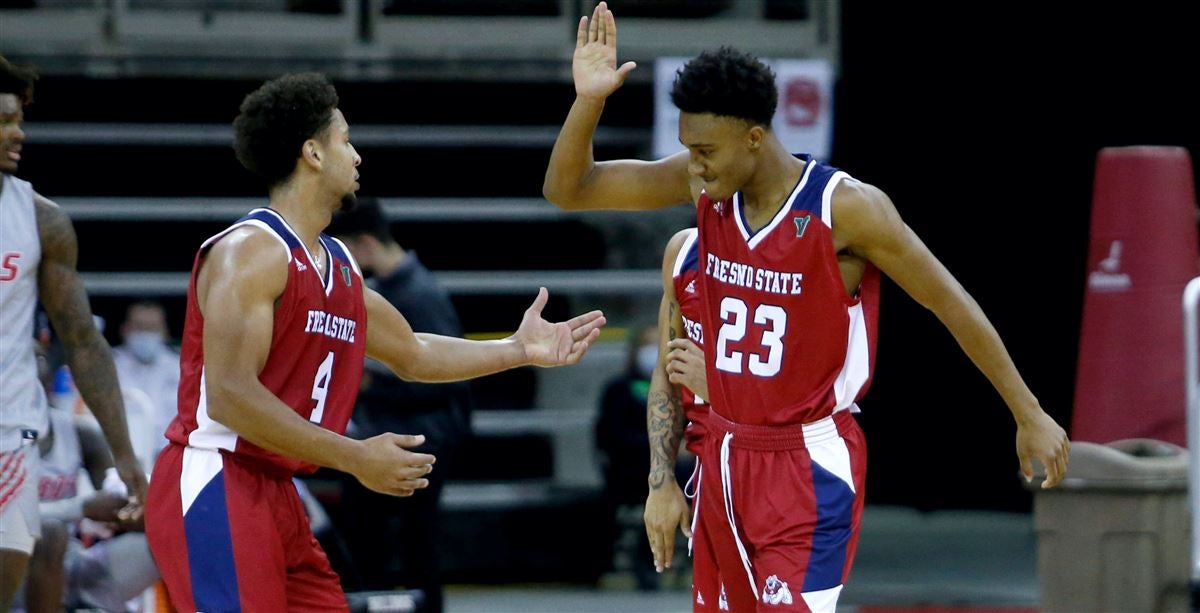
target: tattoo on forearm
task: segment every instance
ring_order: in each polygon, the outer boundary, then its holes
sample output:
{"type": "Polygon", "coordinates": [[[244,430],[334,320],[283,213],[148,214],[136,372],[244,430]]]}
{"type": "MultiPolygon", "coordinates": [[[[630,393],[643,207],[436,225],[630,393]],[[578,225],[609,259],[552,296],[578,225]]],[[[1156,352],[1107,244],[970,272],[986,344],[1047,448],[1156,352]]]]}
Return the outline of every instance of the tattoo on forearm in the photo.
{"type": "Polygon", "coordinates": [[[669,392],[655,391],[651,393],[648,402],[648,429],[651,458],[651,468],[648,481],[651,488],[658,489],[674,474],[674,468],[685,425],[685,418],[680,395],[673,386],[669,392]]]}

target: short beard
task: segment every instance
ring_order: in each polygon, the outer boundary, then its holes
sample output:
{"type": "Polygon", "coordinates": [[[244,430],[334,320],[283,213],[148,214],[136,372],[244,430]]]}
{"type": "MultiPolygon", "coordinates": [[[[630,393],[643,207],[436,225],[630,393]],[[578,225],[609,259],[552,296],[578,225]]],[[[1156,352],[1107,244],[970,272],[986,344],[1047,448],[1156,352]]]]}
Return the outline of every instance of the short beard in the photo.
{"type": "Polygon", "coordinates": [[[357,196],[353,193],[348,193],[342,197],[340,204],[339,211],[344,212],[353,211],[357,206],[357,196]]]}

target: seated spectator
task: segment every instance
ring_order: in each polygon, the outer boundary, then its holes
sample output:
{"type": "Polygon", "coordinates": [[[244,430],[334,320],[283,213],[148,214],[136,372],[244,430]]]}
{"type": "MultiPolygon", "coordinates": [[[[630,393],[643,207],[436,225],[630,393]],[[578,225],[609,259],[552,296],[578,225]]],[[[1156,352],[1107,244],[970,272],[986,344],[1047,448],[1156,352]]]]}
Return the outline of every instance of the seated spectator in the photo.
{"type": "Polygon", "coordinates": [[[113,349],[113,357],[122,391],[126,401],[127,419],[134,451],[146,470],[150,472],[157,454],[166,444],[164,432],[177,412],[177,393],[180,377],[179,354],[167,345],[169,337],[165,310],[159,302],[143,301],[129,305],[120,333],[122,344],[113,349]]]}

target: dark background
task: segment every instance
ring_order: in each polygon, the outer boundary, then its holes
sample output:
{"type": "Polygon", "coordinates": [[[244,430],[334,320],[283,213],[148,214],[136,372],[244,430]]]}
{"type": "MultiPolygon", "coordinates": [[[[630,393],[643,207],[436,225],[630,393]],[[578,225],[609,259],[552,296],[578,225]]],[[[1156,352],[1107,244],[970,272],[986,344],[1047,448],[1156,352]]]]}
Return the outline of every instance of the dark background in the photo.
{"type": "MultiPolygon", "coordinates": [[[[887,192],[907,221],[988,312],[1034,394],[1063,426],[1070,423],[1084,280],[1093,165],[1099,147],[1138,144],[1177,145],[1199,152],[1200,60],[1194,11],[1182,5],[1075,4],[1048,8],[1046,3],[933,3],[848,1],[843,6],[841,74],[837,82],[832,163],[887,192]]],[[[876,377],[861,418],[871,449],[868,501],[926,508],[1029,509],[1029,497],[1017,482],[1013,423],[1000,399],[931,314],[886,283],[876,377]]],[[[254,196],[262,192],[226,148],[70,147],[28,143],[21,173],[48,197],[137,195],[254,196]]],[[[556,124],[563,120],[573,95],[571,84],[433,82],[337,83],[350,123],[556,124]]],[[[40,84],[28,121],[230,122],[242,97],[259,81],[149,78],[113,80],[47,76],[40,84]]],[[[384,196],[538,196],[548,151],[363,150],[363,192],[384,196]]],[[[461,269],[464,254],[498,261],[477,264],[480,269],[597,267],[603,260],[604,243],[591,228],[574,223],[476,231],[429,227],[395,228],[403,243],[417,247],[430,269],[461,269]]],[[[79,225],[83,270],[187,270],[197,242],[221,227],[133,224],[117,230],[79,225]]],[[[647,127],[653,122],[650,84],[631,81],[609,104],[602,124],[647,127]]],[[[515,321],[524,300],[502,306],[456,301],[460,309],[495,314],[496,322],[515,321]]],[[[125,301],[96,299],[96,310],[116,322],[125,301]]],[[[638,150],[598,148],[597,159],[640,155],[638,150]]],[[[498,324],[466,314],[467,328],[494,329],[498,324]]],[[[181,315],[183,302],[167,301],[181,315]]],[[[182,331],[176,314],[172,332],[182,331]]]]}

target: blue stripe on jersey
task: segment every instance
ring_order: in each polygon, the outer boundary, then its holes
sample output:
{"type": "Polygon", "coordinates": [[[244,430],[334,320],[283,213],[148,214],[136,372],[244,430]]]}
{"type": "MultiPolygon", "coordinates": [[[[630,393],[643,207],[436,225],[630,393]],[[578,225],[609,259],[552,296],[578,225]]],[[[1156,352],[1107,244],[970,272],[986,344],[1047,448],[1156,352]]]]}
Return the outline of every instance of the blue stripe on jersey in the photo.
{"type": "Polygon", "coordinates": [[[810,155],[796,156],[802,157],[809,163],[814,165],[811,171],[807,182],[792,204],[792,210],[799,211],[807,211],[819,220],[822,214],[823,194],[829,180],[838,169],[814,160],[810,155]]]}
{"type": "Polygon", "coordinates": [[[338,241],[333,240],[327,235],[322,233],[319,237],[322,243],[335,260],[339,260],[343,264],[350,266],[352,261],[348,254],[344,251],[338,241]]]}
{"type": "Polygon", "coordinates": [[[814,461],[812,467],[814,489],[817,502],[817,524],[814,530],[811,553],[808,564],[802,591],[807,592],[823,590],[841,585],[851,531],[852,518],[855,495],[846,482],[814,461]]]}
{"type": "Polygon", "coordinates": [[[256,220],[266,224],[280,237],[284,240],[288,247],[293,249],[302,246],[301,242],[278,214],[273,212],[268,209],[260,208],[252,211],[237,221],[256,220]]]}
{"type": "Polygon", "coordinates": [[[201,491],[183,518],[187,543],[193,598],[197,610],[214,613],[240,611],[239,589],[235,569],[224,482],[224,471],[217,473],[201,491]]]}
{"type": "Polygon", "coordinates": [[[698,249],[699,241],[697,236],[697,240],[692,240],[690,246],[684,256],[683,264],[680,269],[680,274],[684,271],[698,270],[698,264],[699,260],[698,249]]]}

